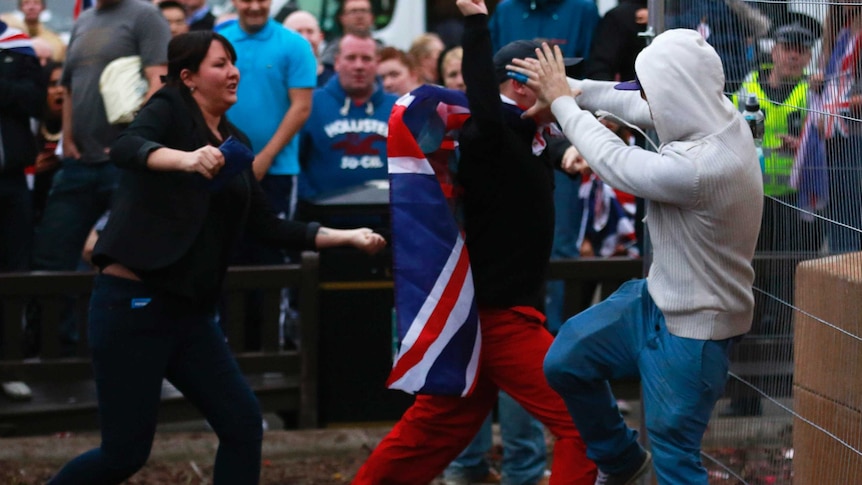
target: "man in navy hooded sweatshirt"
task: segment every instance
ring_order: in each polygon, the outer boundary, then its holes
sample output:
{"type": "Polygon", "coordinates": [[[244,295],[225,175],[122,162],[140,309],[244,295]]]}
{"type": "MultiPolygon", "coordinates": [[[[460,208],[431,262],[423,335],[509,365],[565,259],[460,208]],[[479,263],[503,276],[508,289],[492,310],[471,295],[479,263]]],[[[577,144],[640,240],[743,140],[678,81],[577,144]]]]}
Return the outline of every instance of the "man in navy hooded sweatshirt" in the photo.
{"type": "Polygon", "coordinates": [[[298,198],[305,201],[322,195],[361,184],[370,180],[387,178],[386,142],[389,115],[397,97],[384,92],[375,80],[379,56],[376,41],[370,36],[347,34],[339,41],[335,62],[336,74],[322,87],[313,92],[312,111],[301,132],[300,145],[301,172],[299,177],[298,198]]]}

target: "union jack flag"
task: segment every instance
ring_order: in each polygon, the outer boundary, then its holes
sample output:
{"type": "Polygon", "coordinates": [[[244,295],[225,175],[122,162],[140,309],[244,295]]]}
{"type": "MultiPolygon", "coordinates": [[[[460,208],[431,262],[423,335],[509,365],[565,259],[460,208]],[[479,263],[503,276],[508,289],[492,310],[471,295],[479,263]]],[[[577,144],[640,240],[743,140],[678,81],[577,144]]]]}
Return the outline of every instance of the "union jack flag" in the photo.
{"type": "Polygon", "coordinates": [[[850,135],[846,121],[850,106],[849,99],[856,80],[857,68],[862,47],[862,34],[851,33],[849,29],[844,29],[835,43],[833,55],[826,67],[822,101],[825,114],[823,134],[826,139],[832,138],[836,133],[846,137],[850,135]]]}
{"type": "MultiPolygon", "coordinates": [[[[828,171],[824,141],[818,129],[818,113],[823,109],[821,96],[814,92],[808,92],[809,113],[804,123],[799,146],[797,150],[791,174],[790,184],[798,191],[797,204],[802,211],[803,220],[814,221],[813,212],[825,208],[829,200],[828,177],[828,171]]],[[[833,117],[827,115],[827,119],[833,117]]]]}
{"type": "Polygon", "coordinates": [[[402,97],[393,108],[390,118],[387,145],[390,183],[390,202],[397,333],[399,344],[386,386],[412,393],[467,396],[476,384],[481,340],[470,265],[462,231],[456,221],[452,201],[459,192],[452,180],[451,164],[457,145],[454,135],[469,116],[465,93],[425,85],[402,97]]]}
{"type": "Polygon", "coordinates": [[[73,19],[77,19],[81,12],[93,6],[93,0],[75,0],[73,12],[73,19]]]}
{"type": "Polygon", "coordinates": [[[7,50],[25,55],[36,56],[33,46],[32,41],[28,35],[22,31],[16,28],[8,26],[5,22],[0,21],[0,50],[7,50]]]}
{"type": "Polygon", "coordinates": [[[836,39],[831,56],[824,70],[824,83],[821,96],[814,92],[809,93],[809,113],[806,118],[791,174],[790,184],[798,190],[797,204],[803,211],[803,219],[813,220],[813,212],[826,207],[830,199],[829,186],[829,169],[825,150],[824,141],[832,138],[837,135],[846,136],[851,135],[847,121],[850,105],[849,100],[857,78],[857,71],[862,51],[862,34],[854,33],[849,28],[844,28],[836,39]]]}

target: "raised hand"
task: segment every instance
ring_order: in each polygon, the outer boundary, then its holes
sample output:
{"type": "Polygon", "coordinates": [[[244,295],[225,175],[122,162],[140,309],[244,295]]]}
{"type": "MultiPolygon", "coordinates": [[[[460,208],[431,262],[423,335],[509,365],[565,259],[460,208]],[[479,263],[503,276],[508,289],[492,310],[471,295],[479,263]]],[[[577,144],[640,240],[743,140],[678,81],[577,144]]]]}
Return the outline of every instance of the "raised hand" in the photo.
{"type": "Polygon", "coordinates": [[[536,117],[547,111],[554,100],[563,96],[571,96],[572,92],[566,77],[563,55],[558,46],[550,47],[547,43],[543,43],[541,49],[536,49],[537,59],[513,59],[513,65],[508,65],[507,69],[524,74],[528,77],[527,86],[534,91],[537,97],[536,104],[525,112],[526,117],[536,117]]]}
{"type": "Polygon", "coordinates": [[[484,0],[457,0],[456,4],[464,17],[477,14],[483,14],[488,15],[488,9],[485,4],[484,0]]]}
{"type": "Polygon", "coordinates": [[[591,171],[586,161],[574,146],[571,146],[564,152],[561,163],[561,170],[570,175],[576,175],[580,174],[584,175],[588,175],[591,171]]]}

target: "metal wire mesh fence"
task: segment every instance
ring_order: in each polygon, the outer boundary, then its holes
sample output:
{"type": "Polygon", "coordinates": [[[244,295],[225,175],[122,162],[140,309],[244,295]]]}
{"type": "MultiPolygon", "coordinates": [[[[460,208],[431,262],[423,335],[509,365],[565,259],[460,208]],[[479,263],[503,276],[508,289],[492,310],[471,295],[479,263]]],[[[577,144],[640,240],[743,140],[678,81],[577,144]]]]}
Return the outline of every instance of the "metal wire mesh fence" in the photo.
{"type": "Polygon", "coordinates": [[[819,1],[666,0],[649,2],[651,26],[658,32],[672,28],[697,29],[717,51],[725,64],[725,94],[742,104],[747,95],[755,94],[766,119],[763,141],[764,212],[755,263],[755,313],[751,332],[735,348],[725,397],[719,401],[704,442],[704,463],[710,471],[710,484],[862,484],[862,294],[862,153],[862,2],[819,1]]]}

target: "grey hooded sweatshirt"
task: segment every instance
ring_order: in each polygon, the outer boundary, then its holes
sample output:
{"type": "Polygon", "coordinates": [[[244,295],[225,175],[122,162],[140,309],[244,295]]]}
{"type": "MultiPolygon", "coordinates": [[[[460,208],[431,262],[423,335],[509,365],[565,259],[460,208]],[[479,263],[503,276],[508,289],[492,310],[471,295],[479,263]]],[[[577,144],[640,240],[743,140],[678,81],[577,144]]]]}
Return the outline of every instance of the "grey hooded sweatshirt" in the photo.
{"type": "Polygon", "coordinates": [[[759,231],[763,201],[762,176],[751,133],[740,113],[723,93],[724,79],[721,61],[713,48],[694,30],[674,29],[661,34],[636,58],[635,69],[648,103],[635,91],[616,91],[613,82],[580,80],[570,83],[584,92],[577,99],[566,96],[553,101],[552,110],[566,135],[597,174],[609,185],[647,200],[647,223],[653,248],[653,262],[646,280],[650,294],[665,316],[669,332],[680,337],[719,340],[741,335],[750,329],[753,307],[752,287],[754,272],[751,264],[759,231]],[[658,153],[629,146],[600,124],[590,111],[603,109],[640,126],[655,129],[661,142],[658,153]]]}

